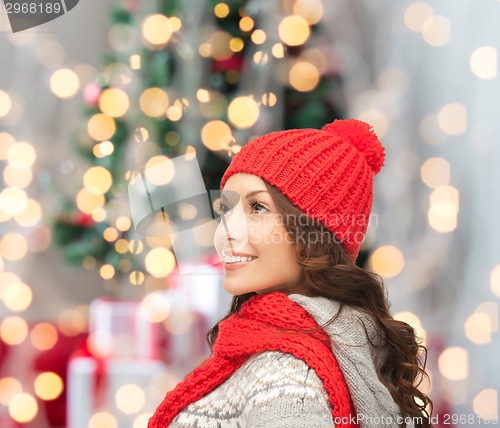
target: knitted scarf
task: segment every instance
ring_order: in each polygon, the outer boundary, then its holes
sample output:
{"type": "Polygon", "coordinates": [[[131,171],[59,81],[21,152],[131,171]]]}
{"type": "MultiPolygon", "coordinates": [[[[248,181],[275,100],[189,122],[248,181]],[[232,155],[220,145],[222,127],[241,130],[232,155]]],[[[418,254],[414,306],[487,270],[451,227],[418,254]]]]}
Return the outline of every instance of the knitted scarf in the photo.
{"type": "Polygon", "coordinates": [[[213,347],[212,355],[168,393],[149,421],[148,428],[166,428],[183,408],[203,397],[225,381],[253,355],[266,351],[279,351],[293,355],[311,367],[322,381],[329,398],[336,427],[352,427],[349,416],[354,415],[352,404],[345,380],[332,351],[330,339],[327,333],[321,329],[305,333],[296,330],[313,330],[318,328],[317,322],[301,306],[291,301],[283,292],[274,292],[254,296],[244,303],[239,311],[220,323],[218,336],[213,347]]]}

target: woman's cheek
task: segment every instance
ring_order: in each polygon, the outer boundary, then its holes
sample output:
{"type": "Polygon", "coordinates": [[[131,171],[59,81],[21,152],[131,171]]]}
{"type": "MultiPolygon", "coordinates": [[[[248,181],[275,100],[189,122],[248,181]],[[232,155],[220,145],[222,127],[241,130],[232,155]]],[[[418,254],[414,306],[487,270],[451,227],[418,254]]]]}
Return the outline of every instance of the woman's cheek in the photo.
{"type": "Polygon", "coordinates": [[[219,223],[219,224],[216,229],[214,234],[213,241],[214,246],[218,254],[221,255],[223,245],[223,241],[224,233],[222,223],[219,223]]]}

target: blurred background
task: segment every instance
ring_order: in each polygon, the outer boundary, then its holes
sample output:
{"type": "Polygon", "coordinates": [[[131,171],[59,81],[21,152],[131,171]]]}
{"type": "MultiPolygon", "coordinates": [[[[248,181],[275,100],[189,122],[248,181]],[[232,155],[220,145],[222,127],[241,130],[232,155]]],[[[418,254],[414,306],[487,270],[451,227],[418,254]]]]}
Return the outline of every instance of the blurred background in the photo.
{"type": "MultiPolygon", "coordinates": [[[[134,229],[127,189],[136,177],[160,164],[167,170],[171,158],[197,159],[206,190],[215,190],[233,154],[252,137],[275,130],[305,127],[318,128],[336,118],[354,117],[371,123],[387,150],[386,166],[377,177],[373,218],[358,263],[384,277],[395,317],[412,324],[429,349],[427,364],[432,382],[421,384],[435,402],[435,425],[463,427],[498,422],[499,299],[500,295],[500,144],[500,80],[498,74],[500,1],[483,0],[480,7],[464,0],[451,2],[416,2],[404,0],[226,0],[84,0],[62,16],[37,27],[13,33],[4,4],[0,8],[0,427],[142,428],[166,392],[209,355],[204,334],[229,308],[230,296],[223,290],[221,269],[206,238],[193,236],[202,251],[193,262],[202,270],[183,276],[176,265],[171,237],[154,220],[140,233],[134,229]]],[[[205,224],[189,203],[178,204],[179,223],[205,224]]],[[[147,218],[155,220],[161,213],[152,202],[147,218]]]]}

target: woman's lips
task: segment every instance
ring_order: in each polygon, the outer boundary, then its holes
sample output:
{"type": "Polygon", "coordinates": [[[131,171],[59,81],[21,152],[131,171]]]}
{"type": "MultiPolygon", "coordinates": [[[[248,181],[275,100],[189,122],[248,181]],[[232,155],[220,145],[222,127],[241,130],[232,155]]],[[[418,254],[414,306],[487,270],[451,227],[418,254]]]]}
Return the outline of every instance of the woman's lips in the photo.
{"type": "Polygon", "coordinates": [[[225,257],[224,258],[224,269],[227,270],[231,270],[238,269],[253,262],[258,258],[254,256],[227,256],[225,257]]]}

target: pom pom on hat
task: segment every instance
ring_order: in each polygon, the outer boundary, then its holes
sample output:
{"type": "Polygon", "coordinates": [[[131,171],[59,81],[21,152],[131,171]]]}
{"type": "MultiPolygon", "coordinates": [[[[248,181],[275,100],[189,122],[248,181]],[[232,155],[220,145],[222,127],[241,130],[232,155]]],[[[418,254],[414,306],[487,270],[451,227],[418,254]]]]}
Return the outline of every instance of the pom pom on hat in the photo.
{"type": "Polygon", "coordinates": [[[354,261],[357,257],[369,223],[373,196],[373,178],[380,170],[384,163],[384,148],[368,123],[353,119],[347,120],[336,120],[320,129],[293,129],[266,134],[247,143],[233,158],[221,181],[221,190],[231,175],[238,173],[246,173],[258,176],[281,191],[293,204],[310,217],[319,220],[336,237],[354,261]]]}
{"type": "Polygon", "coordinates": [[[349,119],[347,120],[337,120],[324,126],[322,130],[343,139],[350,141],[363,155],[375,174],[379,173],[384,163],[385,154],[383,147],[372,128],[369,124],[355,119],[349,119]]]}

